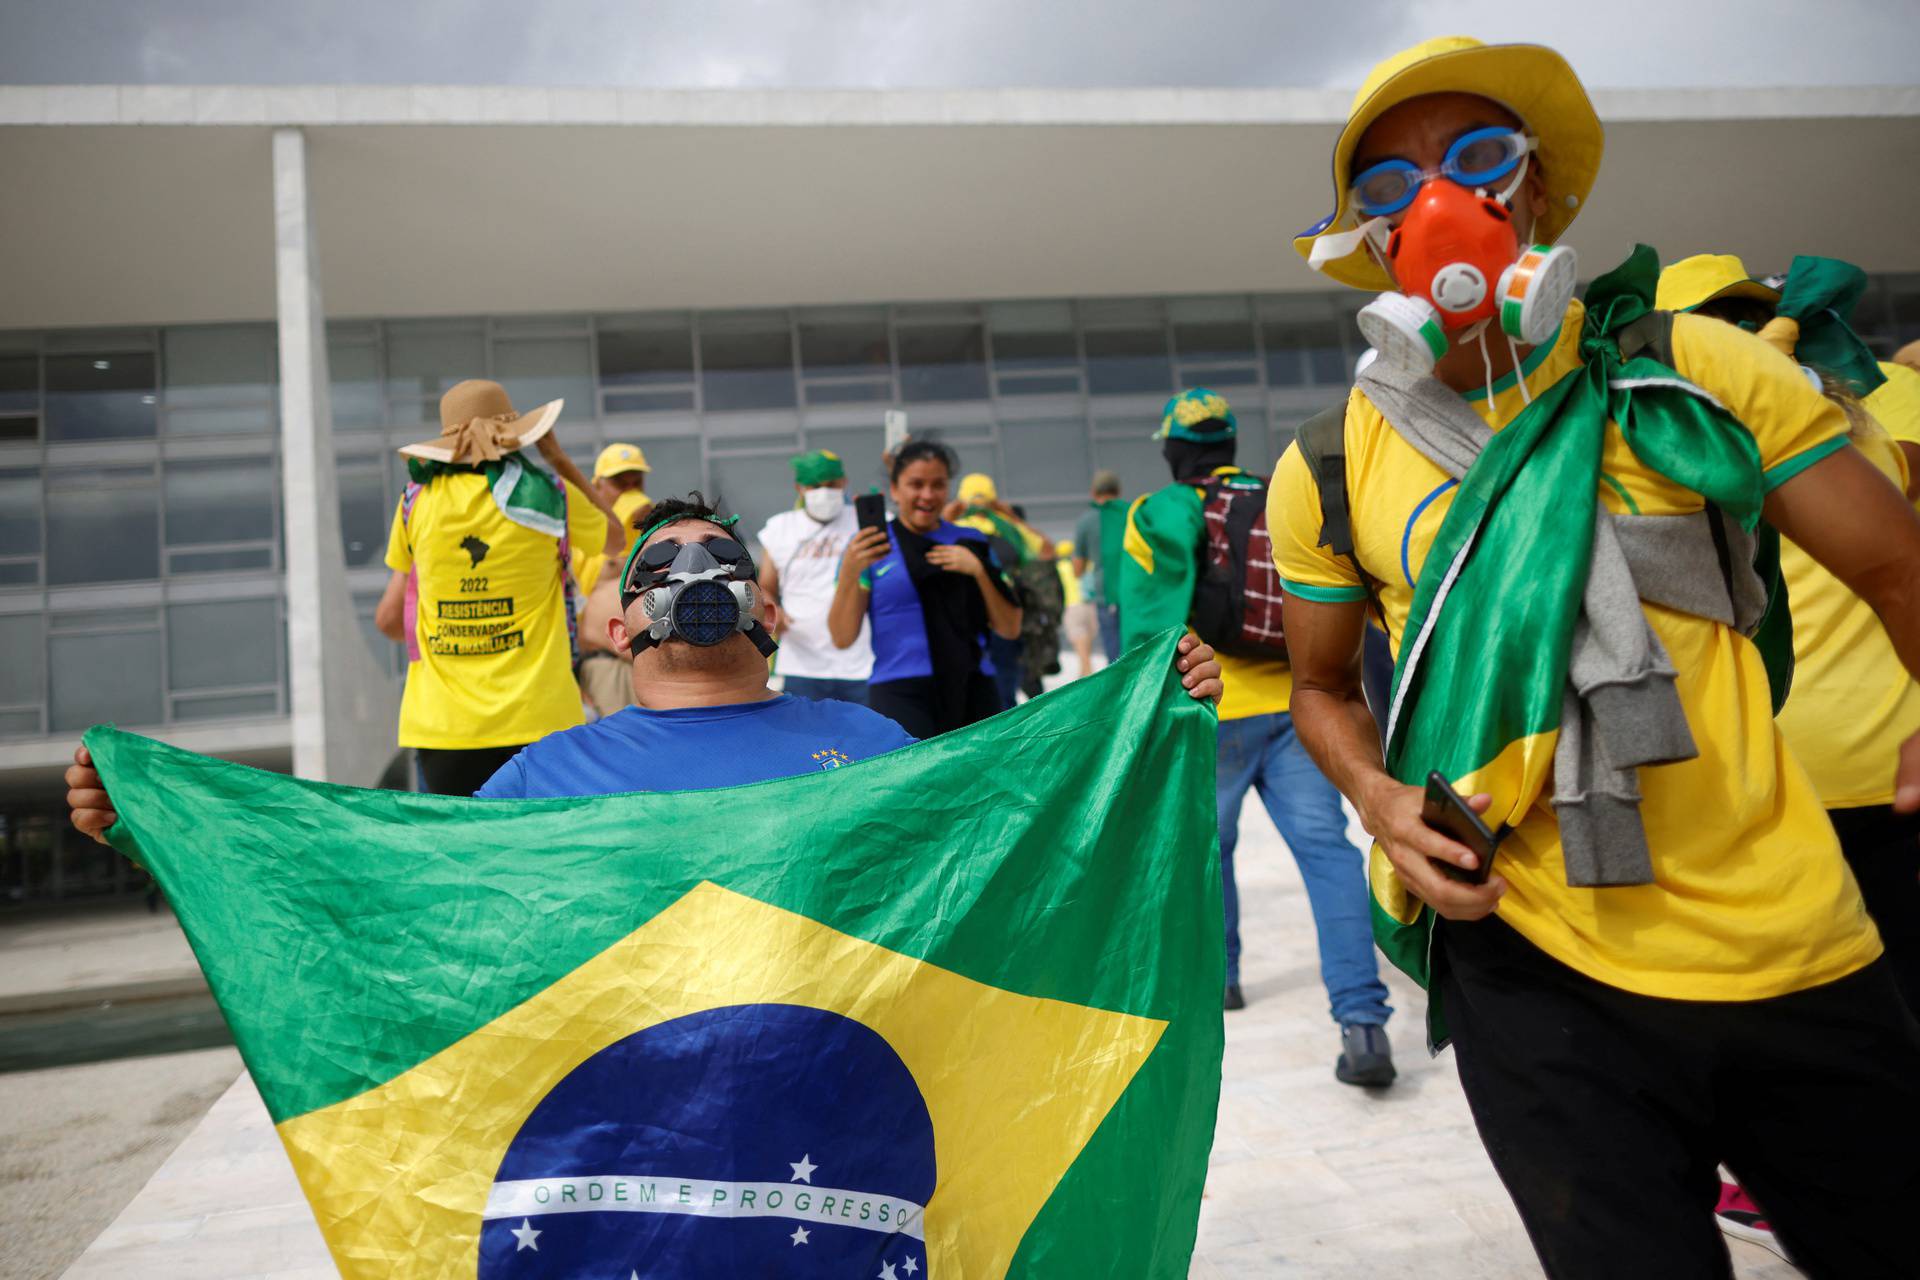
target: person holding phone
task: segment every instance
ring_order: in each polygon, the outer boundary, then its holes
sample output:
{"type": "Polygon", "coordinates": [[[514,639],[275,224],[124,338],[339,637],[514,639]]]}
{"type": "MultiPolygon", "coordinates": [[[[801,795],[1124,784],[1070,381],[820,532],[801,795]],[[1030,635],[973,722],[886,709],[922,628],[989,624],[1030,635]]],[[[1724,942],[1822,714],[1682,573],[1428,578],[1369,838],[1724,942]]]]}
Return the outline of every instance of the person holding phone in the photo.
{"type": "Polygon", "coordinates": [[[844,648],[834,645],[826,622],[840,560],[856,532],[857,511],[846,500],[847,477],[840,456],[825,449],[797,455],[792,461],[797,497],[796,508],[771,517],[756,535],[764,554],[759,559],[759,584],[765,599],[765,626],[780,644],[774,667],[788,694],[813,699],[836,699],[864,704],[872,655],[864,622],[852,644],[844,648]]]}
{"type": "Polygon", "coordinates": [[[1009,640],[1019,635],[1023,611],[985,539],[943,519],[956,462],[950,450],[935,441],[915,441],[902,445],[891,458],[891,497],[899,515],[884,527],[862,527],[843,553],[827,622],[834,644],[849,649],[869,624],[873,661],[868,687],[868,704],[922,739],[987,718],[1001,709],[986,644],[989,633],[1009,640]]]}

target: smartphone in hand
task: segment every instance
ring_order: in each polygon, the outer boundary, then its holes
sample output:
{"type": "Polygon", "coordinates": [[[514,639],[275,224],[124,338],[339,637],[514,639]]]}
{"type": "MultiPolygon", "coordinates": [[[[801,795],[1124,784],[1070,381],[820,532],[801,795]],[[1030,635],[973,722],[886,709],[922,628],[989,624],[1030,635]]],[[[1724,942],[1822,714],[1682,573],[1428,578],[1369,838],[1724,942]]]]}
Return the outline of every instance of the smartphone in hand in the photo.
{"type": "Polygon", "coordinates": [[[1476,856],[1479,865],[1470,870],[1436,859],[1429,860],[1444,874],[1460,882],[1479,885],[1487,881],[1500,838],[1488,827],[1480,815],[1471,809],[1442,773],[1434,771],[1429,773],[1422,810],[1422,819],[1429,826],[1470,849],[1476,856]]]}
{"type": "Polygon", "coordinates": [[[855,496],[854,501],[858,530],[863,531],[870,528],[886,529],[885,496],[878,493],[869,493],[855,496]]]}

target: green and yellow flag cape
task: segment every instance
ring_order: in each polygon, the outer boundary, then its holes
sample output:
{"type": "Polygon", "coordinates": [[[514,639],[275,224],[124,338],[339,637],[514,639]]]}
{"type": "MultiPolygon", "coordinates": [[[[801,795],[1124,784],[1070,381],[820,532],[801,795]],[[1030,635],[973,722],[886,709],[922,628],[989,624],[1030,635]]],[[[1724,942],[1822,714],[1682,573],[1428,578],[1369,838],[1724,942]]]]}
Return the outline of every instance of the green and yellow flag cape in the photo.
{"type": "Polygon", "coordinates": [[[342,1274],[351,1277],[891,1276],[896,1280],[988,1280],[1003,1276],[1185,1277],[1219,1090],[1223,964],[1213,796],[1213,716],[1171,676],[1172,633],[1104,672],[962,732],[829,772],[715,791],[528,801],[481,801],[336,787],[234,766],[100,726],[86,738],[121,816],[111,841],[151,869],[171,899],[282,1138],[342,1274]]]}

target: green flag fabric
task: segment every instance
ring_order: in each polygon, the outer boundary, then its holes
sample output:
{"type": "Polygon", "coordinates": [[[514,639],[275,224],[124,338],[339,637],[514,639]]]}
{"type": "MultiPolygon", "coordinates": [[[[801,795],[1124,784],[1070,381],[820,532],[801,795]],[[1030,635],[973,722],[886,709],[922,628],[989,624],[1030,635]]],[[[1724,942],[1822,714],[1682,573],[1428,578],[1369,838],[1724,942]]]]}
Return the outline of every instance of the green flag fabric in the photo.
{"type": "Polygon", "coordinates": [[[424,486],[438,475],[477,472],[485,475],[497,509],[507,519],[537,532],[559,537],[566,535],[564,486],[558,474],[534,448],[514,452],[499,459],[477,464],[443,463],[411,456],[407,460],[410,481],[424,486]]]}
{"type": "Polygon", "coordinates": [[[172,902],[269,1109],[342,1273],[348,1277],[688,1276],[1186,1276],[1220,1086],[1223,961],[1211,709],[1188,698],[1171,666],[1173,632],[1102,672],[975,726],[900,751],[812,774],[722,790],[527,801],[484,801],[336,787],[220,762],[101,726],[85,737],[120,815],[111,842],[152,870],[172,902]]]}
{"type": "Polygon", "coordinates": [[[1854,396],[1866,397],[1886,381],[1875,356],[1850,326],[1851,314],[1870,282],[1864,269],[1842,260],[1806,255],[1796,256],[1780,285],[1781,296],[1775,314],[1796,320],[1800,330],[1792,351],[1795,359],[1839,380],[1854,396]]]}
{"type": "MultiPolygon", "coordinates": [[[[1614,422],[1640,460],[1753,529],[1765,494],[1758,447],[1747,428],[1673,369],[1646,354],[1622,361],[1617,338],[1623,329],[1651,312],[1659,258],[1643,244],[1622,265],[1589,286],[1580,350],[1584,364],[1553,384],[1492,438],[1465,475],[1430,549],[1412,601],[1393,680],[1385,766],[1400,782],[1422,786],[1436,769],[1464,792],[1491,791],[1505,808],[1488,814],[1489,824],[1517,823],[1550,784],[1572,642],[1587,580],[1604,432],[1614,422]]],[[[1396,966],[1427,986],[1432,915],[1389,871],[1374,877],[1375,940],[1396,966]]],[[[1430,1036],[1439,1044],[1445,1031],[1436,1003],[1430,1005],[1430,1036]]]]}

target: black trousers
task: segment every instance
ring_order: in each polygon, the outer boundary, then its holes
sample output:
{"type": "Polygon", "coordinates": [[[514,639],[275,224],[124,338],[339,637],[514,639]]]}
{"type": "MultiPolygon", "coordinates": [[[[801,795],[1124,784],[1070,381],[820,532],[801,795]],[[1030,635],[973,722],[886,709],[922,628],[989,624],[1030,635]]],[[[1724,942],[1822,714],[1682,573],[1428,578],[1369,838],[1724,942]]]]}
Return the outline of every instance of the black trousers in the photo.
{"type": "Polygon", "coordinates": [[[1437,943],[1438,981],[1456,1050],[1459,1075],[1485,1147],[1518,1209],[1547,1275],[1557,1280],[1731,1277],[1729,1257],[1713,1217],[1722,1160],[1762,1206],[1780,1240],[1809,1277],[1860,1280],[1916,1274],[1908,1216],[1920,1199],[1920,1030],[1904,1008],[1885,959],[1833,983],[1771,999],[1737,1003],[1666,1000],[1632,994],[1589,979],[1545,955],[1496,918],[1469,924],[1442,922],[1437,943]]]}
{"type": "Polygon", "coordinates": [[[1867,908],[1879,929],[1886,948],[1886,956],[1909,1009],[1920,1015],[1920,815],[1897,815],[1889,805],[1828,810],[1841,843],[1843,853],[1858,882],[1867,908]]]}
{"type": "Polygon", "coordinates": [[[521,750],[522,745],[471,749],[415,749],[426,791],[432,794],[470,796],[477,791],[511,758],[521,750]]]}
{"type": "Polygon", "coordinates": [[[992,716],[1003,709],[994,680],[976,670],[967,676],[962,715],[957,723],[942,723],[936,709],[935,677],[906,678],[868,684],[868,707],[894,721],[917,739],[925,740],[992,716]]]}

